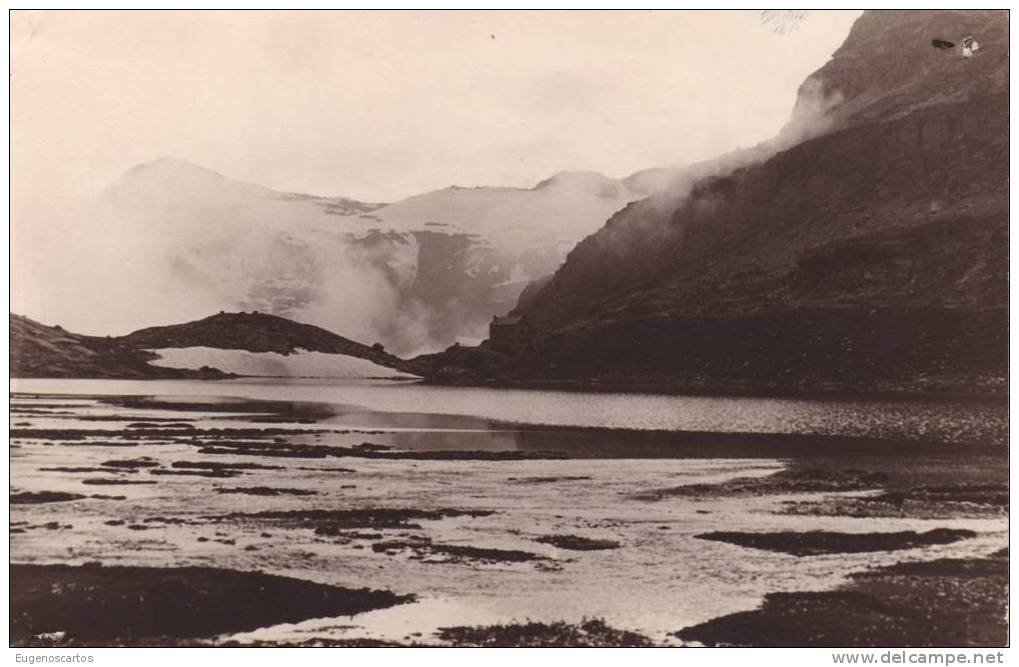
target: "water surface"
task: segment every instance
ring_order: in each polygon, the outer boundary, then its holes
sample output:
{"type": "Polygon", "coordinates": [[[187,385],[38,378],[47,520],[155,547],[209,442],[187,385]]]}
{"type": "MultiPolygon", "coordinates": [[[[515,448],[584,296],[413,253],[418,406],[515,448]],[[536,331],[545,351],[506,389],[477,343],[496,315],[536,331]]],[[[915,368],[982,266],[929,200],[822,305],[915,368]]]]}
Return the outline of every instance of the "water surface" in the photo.
{"type": "Polygon", "coordinates": [[[789,465],[792,456],[853,456],[857,441],[868,456],[894,456],[911,463],[916,452],[963,467],[975,446],[999,450],[1007,435],[1007,404],[991,401],[851,401],[667,396],[439,387],[389,382],[15,380],[11,420],[22,432],[11,445],[13,491],[61,491],[91,496],[74,502],[12,506],[12,519],[22,531],[10,536],[13,562],[128,564],[158,566],[199,565],[263,571],[342,586],[381,588],[418,595],[418,602],[349,618],[319,619],[245,633],[237,639],[299,641],[313,637],[371,637],[398,641],[427,640],[438,627],[533,620],[578,622],[592,616],[665,642],[671,632],[725,613],[754,608],[768,592],[830,589],[859,569],[901,561],[984,555],[1008,544],[1007,517],[918,519],[788,515],[782,512],[785,501],[819,499],[823,494],[747,497],[671,497],[652,502],[638,497],[647,490],[771,475],[789,465]],[[952,544],[910,550],[801,558],[696,538],[712,530],[924,531],[939,527],[975,529],[979,536],[952,544]],[[364,443],[409,450],[560,452],[553,460],[418,460],[357,457],[277,458],[206,448],[217,440],[167,425],[165,437],[136,438],[128,424],[161,424],[178,420],[192,430],[277,428],[282,435],[265,441],[348,448],[364,443]],[[491,514],[422,521],[414,527],[377,530],[378,537],[326,535],[307,527],[209,519],[239,512],[392,508],[483,510],[491,514]],[[485,562],[373,550],[375,541],[416,539],[442,544],[530,552],[542,558],[532,562],[485,562]],[[151,469],[176,470],[181,461],[271,465],[227,479],[153,475],[151,469]],[[620,548],[586,552],[563,550],[537,540],[551,533],[617,541],[620,548]],[[312,495],[253,496],[222,492],[223,487],[275,487],[301,490],[312,495]],[[52,468],[103,470],[108,461],[144,458],[152,468],[99,472],[59,472],[52,468]],[[156,483],[90,487],[90,476],[156,483]]]}

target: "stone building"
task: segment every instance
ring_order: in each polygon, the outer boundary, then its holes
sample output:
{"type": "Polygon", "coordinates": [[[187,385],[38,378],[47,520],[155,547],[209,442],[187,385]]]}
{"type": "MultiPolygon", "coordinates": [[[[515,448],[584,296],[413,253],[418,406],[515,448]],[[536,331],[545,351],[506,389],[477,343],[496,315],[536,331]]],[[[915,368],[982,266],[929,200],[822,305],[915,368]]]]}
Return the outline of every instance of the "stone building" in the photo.
{"type": "Polygon", "coordinates": [[[493,316],[489,326],[489,346],[493,351],[513,356],[531,347],[534,341],[534,330],[523,316],[510,315],[503,317],[493,316]]]}

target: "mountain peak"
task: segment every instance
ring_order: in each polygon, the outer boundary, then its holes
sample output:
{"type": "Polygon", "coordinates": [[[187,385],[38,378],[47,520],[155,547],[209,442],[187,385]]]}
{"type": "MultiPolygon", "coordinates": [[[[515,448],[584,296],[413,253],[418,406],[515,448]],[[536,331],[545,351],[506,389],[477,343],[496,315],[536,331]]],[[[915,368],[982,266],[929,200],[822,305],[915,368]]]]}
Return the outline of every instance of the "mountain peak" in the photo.
{"type": "Polygon", "coordinates": [[[231,179],[212,169],[176,157],[161,157],[154,160],[139,164],[126,170],[121,176],[106,192],[106,197],[123,201],[136,200],[144,202],[146,206],[152,205],[153,201],[171,200],[183,195],[192,200],[220,200],[225,196],[242,196],[246,194],[264,194],[272,192],[261,186],[231,179]]]}
{"type": "Polygon", "coordinates": [[[553,189],[566,190],[574,192],[593,194],[599,197],[610,198],[620,196],[624,187],[620,182],[610,178],[600,172],[592,171],[561,171],[535,185],[531,190],[536,191],[553,189]]]}
{"type": "Polygon", "coordinates": [[[143,176],[149,176],[157,174],[162,176],[187,174],[222,179],[226,178],[221,174],[211,169],[183,159],[171,156],[163,156],[147,162],[136,165],[127,170],[125,175],[143,176]]]}
{"type": "Polygon", "coordinates": [[[827,63],[808,77],[799,90],[791,125],[821,111],[833,114],[841,127],[880,120],[891,120],[921,109],[964,101],[978,96],[1007,90],[1009,40],[1007,10],[938,10],[926,11],[900,10],[866,11],[854,24],[846,40],[827,63]],[[962,45],[966,38],[974,38],[980,47],[966,54],[962,45]]]}
{"type": "Polygon", "coordinates": [[[202,319],[177,325],[152,327],[136,331],[123,338],[138,346],[151,348],[200,346],[229,349],[245,349],[252,352],[274,352],[282,354],[290,354],[298,348],[314,351],[364,356],[372,352],[369,347],[340,336],[320,327],[257,311],[249,312],[221,312],[202,319]]]}
{"type": "Polygon", "coordinates": [[[537,190],[555,185],[598,183],[610,182],[613,180],[600,172],[585,170],[563,170],[539,182],[533,189],[537,190]]]}

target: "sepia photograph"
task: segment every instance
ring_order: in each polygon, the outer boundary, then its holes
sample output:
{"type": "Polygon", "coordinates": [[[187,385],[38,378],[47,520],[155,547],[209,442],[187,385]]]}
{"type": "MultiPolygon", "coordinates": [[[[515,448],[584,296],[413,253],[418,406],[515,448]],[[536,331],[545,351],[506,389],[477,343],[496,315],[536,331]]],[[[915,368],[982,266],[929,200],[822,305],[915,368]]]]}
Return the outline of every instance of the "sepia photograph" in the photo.
{"type": "Polygon", "coordinates": [[[825,650],[772,664],[1003,664],[1009,646],[1009,9],[786,10],[379,10],[11,9],[9,15],[9,644],[19,661],[54,661],[107,648],[693,648],[683,658],[719,665],[734,647],[825,650]]]}

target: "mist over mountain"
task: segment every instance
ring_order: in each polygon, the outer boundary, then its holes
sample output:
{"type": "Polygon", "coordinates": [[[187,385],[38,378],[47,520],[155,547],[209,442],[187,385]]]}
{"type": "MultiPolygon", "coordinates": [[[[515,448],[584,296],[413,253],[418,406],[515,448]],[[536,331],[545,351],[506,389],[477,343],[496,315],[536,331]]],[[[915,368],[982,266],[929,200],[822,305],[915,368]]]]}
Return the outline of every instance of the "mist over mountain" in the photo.
{"type": "Polygon", "coordinates": [[[115,314],[112,334],[154,323],[195,319],[220,310],[260,311],[313,323],[406,356],[484,340],[490,318],[518,307],[539,331],[543,352],[499,371],[523,376],[624,377],[660,374],[699,383],[714,375],[742,382],[745,368],[790,385],[850,381],[840,377],[812,377],[818,368],[893,368],[886,357],[906,360],[897,377],[926,373],[957,349],[998,359],[997,336],[977,334],[994,317],[1008,288],[1001,257],[1006,246],[1003,149],[1007,141],[1007,22],[1000,13],[970,11],[866,12],[830,61],[802,82],[789,122],[773,139],[683,168],[651,168],[617,180],[596,172],[560,172],[529,188],[452,186],[384,204],[280,191],[235,180],[182,160],[161,159],[131,168],[106,190],[79,233],[66,239],[87,260],[69,274],[90,310],[115,314]],[[983,47],[972,57],[931,46],[932,38],[961,43],[963,35],[976,35],[983,47]],[[646,334],[645,360],[626,349],[646,334]],[[783,344],[782,350],[757,339],[757,329],[783,344]],[[802,324],[809,311],[825,323],[802,324]],[[779,318],[760,325],[740,318],[779,318]]]}
{"type": "Polygon", "coordinates": [[[166,300],[168,321],[200,316],[218,310],[258,310],[318,324],[361,340],[378,341],[400,354],[444,348],[456,341],[476,342],[484,337],[490,316],[510,310],[527,283],[555,271],[571,247],[617,210],[648,192],[646,185],[615,180],[594,172],[562,172],[529,189],[498,187],[450,187],[389,204],[367,203],[345,198],[286,193],[232,180],[213,171],[176,159],[162,159],[132,168],[103,194],[101,207],[108,266],[128,266],[131,259],[144,268],[145,288],[136,290],[139,301],[177,292],[186,296],[186,311],[175,313],[172,298],[166,300]]]}
{"type": "Polygon", "coordinates": [[[818,389],[934,389],[961,385],[1001,388],[1007,373],[1008,225],[1008,15],[997,11],[865,12],[831,60],[804,82],[790,122],[774,141],[726,158],[727,165],[704,177],[683,180],[615,214],[602,229],[578,244],[552,278],[519,306],[538,330],[537,351],[483,372],[507,378],[662,384],[693,388],[818,389]],[[973,34],[981,45],[975,54],[932,48],[931,40],[946,36],[956,42],[973,34]]]}

